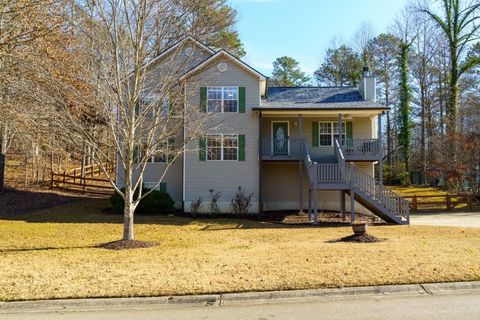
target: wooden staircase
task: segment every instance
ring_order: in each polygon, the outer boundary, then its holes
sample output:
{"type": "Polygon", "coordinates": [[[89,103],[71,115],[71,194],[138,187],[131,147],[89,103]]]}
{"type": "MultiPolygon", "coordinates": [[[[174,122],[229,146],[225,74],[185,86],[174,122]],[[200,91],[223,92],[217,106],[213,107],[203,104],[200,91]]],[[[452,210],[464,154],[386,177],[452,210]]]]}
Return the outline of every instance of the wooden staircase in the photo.
{"type": "MultiPolygon", "coordinates": [[[[353,163],[346,163],[340,143],[336,139],[335,144],[335,153],[336,163],[330,159],[327,161],[312,160],[308,151],[307,145],[305,145],[305,155],[304,162],[305,168],[308,173],[310,190],[314,191],[314,220],[316,224],[318,220],[317,190],[343,190],[353,199],[362,205],[385,221],[394,224],[409,224],[409,203],[404,199],[386,187],[379,181],[367,173],[361,170],[353,163]]],[[[354,222],[354,214],[352,209],[352,222],[354,222]]],[[[350,206],[354,206],[353,200],[350,206]]]]}

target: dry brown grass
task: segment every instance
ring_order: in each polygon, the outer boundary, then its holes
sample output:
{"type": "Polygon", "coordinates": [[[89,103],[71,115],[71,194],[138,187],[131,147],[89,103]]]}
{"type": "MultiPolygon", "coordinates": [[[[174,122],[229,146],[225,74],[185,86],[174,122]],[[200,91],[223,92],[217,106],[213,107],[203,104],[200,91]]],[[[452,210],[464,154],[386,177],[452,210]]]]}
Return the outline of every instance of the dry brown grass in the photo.
{"type": "Polygon", "coordinates": [[[144,296],[222,292],[333,287],[447,281],[480,280],[480,229],[466,229],[441,227],[379,226],[370,227],[370,234],[388,241],[368,244],[334,243],[328,241],[351,235],[351,229],[347,227],[331,228],[290,227],[243,220],[201,221],[175,217],[137,217],[136,235],[138,240],[158,242],[159,246],[152,248],[116,251],[94,248],[95,245],[119,239],[122,229],[120,217],[101,212],[108,204],[103,200],[94,200],[63,206],[26,215],[0,220],[0,300],[95,297],[144,296]]]}

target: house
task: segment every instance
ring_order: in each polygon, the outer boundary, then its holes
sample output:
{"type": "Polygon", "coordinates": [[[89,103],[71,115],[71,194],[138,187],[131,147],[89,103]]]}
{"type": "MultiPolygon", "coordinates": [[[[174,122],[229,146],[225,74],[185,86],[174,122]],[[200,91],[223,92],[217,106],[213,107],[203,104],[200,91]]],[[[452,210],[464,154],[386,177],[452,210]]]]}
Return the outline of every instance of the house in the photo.
{"type": "MultiPolygon", "coordinates": [[[[175,201],[177,207],[189,212],[193,202],[200,198],[204,201],[203,210],[208,210],[211,190],[221,191],[221,196],[217,203],[222,212],[229,212],[231,201],[240,186],[248,193],[253,193],[252,213],[267,211],[289,210],[308,211],[317,220],[319,210],[339,210],[345,216],[348,211],[353,221],[355,212],[372,212],[388,222],[402,224],[409,222],[409,204],[382,184],[382,141],[377,138],[382,136],[381,116],[388,108],[376,102],[376,84],[374,76],[366,69],[359,87],[268,87],[267,77],[225,50],[215,51],[189,36],[166,51],[150,63],[148,67],[161,70],[164,57],[174,50],[180,50],[190,57],[178,79],[185,94],[186,103],[196,106],[198,112],[209,114],[218,124],[187,145],[188,151],[171,165],[164,178],[161,188],[169,193],[175,201]]],[[[155,184],[165,170],[165,160],[148,163],[143,179],[147,187],[155,184]]],[[[185,122],[184,133],[192,128],[185,122]]],[[[121,181],[123,173],[118,169],[117,176],[121,181]]]]}

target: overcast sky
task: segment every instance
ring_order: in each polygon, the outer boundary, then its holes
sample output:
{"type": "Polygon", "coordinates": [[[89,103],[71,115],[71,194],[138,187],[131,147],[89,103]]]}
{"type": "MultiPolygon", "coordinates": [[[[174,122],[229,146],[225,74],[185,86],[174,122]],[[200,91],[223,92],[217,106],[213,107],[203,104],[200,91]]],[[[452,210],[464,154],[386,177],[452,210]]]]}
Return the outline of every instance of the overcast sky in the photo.
{"type": "Polygon", "coordinates": [[[238,11],[238,23],[237,27],[247,52],[243,60],[267,75],[271,74],[273,61],[278,57],[286,55],[294,58],[299,61],[302,69],[310,74],[320,65],[326,49],[333,39],[340,38],[348,42],[352,39],[353,35],[362,23],[369,23],[377,33],[387,31],[396,15],[403,9],[408,0],[229,0],[230,4],[238,11]]]}

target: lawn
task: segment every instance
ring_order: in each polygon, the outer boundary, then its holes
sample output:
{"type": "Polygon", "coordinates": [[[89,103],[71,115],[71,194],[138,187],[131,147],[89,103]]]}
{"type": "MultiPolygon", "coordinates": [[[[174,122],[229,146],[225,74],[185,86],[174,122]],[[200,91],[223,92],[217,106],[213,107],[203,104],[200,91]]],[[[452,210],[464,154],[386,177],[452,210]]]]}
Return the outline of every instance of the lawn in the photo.
{"type": "Polygon", "coordinates": [[[331,241],[351,234],[351,227],[297,227],[243,220],[196,220],[174,217],[137,217],[136,234],[138,240],[159,242],[159,246],[143,249],[116,251],[94,248],[98,244],[117,240],[122,232],[121,218],[101,210],[109,205],[105,200],[97,199],[68,204],[15,217],[3,217],[0,221],[0,300],[96,297],[147,296],[252,291],[259,290],[296,289],[447,281],[480,280],[480,229],[412,226],[375,226],[370,228],[371,234],[388,240],[383,242],[366,244],[336,243],[331,241]]]}

